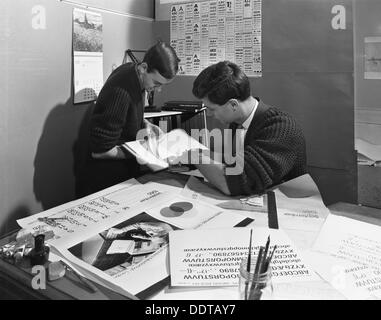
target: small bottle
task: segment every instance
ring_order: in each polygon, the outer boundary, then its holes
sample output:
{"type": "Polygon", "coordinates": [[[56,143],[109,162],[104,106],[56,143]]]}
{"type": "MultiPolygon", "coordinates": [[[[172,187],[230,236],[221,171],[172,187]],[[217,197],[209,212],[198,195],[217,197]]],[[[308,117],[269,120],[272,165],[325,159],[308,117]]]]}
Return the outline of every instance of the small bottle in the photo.
{"type": "Polygon", "coordinates": [[[247,257],[243,259],[240,266],[239,277],[239,299],[244,300],[267,300],[272,299],[273,294],[273,290],[271,270],[271,266],[270,265],[266,271],[255,276],[254,274],[256,258],[258,256],[254,255],[251,257],[250,272],[247,269],[247,257]]]}
{"type": "Polygon", "coordinates": [[[31,263],[32,266],[39,265],[43,265],[48,261],[50,249],[49,247],[45,245],[45,236],[44,234],[40,234],[36,236],[35,237],[35,241],[34,248],[30,251],[29,255],[31,263]]]}

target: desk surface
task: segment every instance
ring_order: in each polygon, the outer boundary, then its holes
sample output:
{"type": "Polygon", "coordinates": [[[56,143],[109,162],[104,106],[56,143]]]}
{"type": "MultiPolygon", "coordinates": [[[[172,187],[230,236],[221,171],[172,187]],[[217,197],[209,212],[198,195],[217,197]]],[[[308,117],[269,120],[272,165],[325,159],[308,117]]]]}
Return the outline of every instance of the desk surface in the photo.
{"type": "Polygon", "coordinates": [[[164,117],[180,115],[184,113],[185,112],[177,111],[162,111],[160,112],[145,112],[144,114],[144,118],[147,119],[151,118],[164,117]]]}
{"type": "Polygon", "coordinates": [[[166,111],[164,110],[160,112],[146,112],[144,113],[144,117],[145,119],[163,117],[175,116],[185,114],[191,115],[192,114],[196,115],[206,110],[206,108],[201,108],[203,109],[199,109],[197,112],[193,112],[175,111],[166,111]]]}
{"type": "MultiPolygon", "coordinates": [[[[47,286],[46,290],[35,291],[31,287],[32,276],[29,269],[17,267],[7,262],[0,259],[0,299],[4,298],[17,299],[57,299],[61,300],[65,299],[127,299],[127,298],[95,283],[100,292],[91,294],[81,287],[74,277],[70,275],[54,282],[47,282],[47,286]]],[[[328,207],[332,213],[375,224],[381,225],[381,210],[374,209],[348,204],[339,203],[328,207]]],[[[298,194],[303,197],[309,196],[320,197],[316,190],[313,180],[301,177],[282,186],[284,193],[290,192],[288,196],[297,198],[298,194]]],[[[177,187],[182,189],[190,176],[167,172],[159,172],[161,173],[149,174],[137,179],[141,184],[152,181],[177,187]]],[[[0,246],[7,243],[9,238],[5,237],[0,240],[0,246]]]]}

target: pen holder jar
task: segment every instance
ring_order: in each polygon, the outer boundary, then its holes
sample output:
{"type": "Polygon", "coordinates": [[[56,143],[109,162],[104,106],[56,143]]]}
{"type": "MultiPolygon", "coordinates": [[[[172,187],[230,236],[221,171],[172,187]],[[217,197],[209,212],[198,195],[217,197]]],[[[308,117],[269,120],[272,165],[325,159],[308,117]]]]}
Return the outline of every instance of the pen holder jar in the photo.
{"type": "Polygon", "coordinates": [[[250,268],[249,267],[250,273],[248,270],[248,266],[247,257],[243,258],[240,266],[239,277],[239,300],[271,300],[273,295],[273,288],[272,281],[271,266],[269,266],[265,272],[259,272],[255,274],[257,256],[252,255],[251,259],[250,268]]]}

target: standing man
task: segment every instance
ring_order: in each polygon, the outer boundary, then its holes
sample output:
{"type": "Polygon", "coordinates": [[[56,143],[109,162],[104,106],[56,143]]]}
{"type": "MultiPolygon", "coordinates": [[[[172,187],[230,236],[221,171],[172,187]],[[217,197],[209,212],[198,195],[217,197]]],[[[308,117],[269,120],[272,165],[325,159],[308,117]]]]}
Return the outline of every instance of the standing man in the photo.
{"type": "Polygon", "coordinates": [[[201,172],[209,181],[226,194],[230,195],[255,194],[262,193],[272,186],[306,173],[306,149],[304,136],[301,129],[293,117],[275,107],[267,105],[251,95],[249,79],[237,65],[228,61],[223,61],[205,68],[195,80],[193,86],[193,93],[198,99],[202,99],[209,114],[224,123],[229,124],[233,134],[233,142],[237,146],[228,148],[224,142],[224,159],[235,159],[234,163],[218,163],[203,156],[197,160],[200,164],[196,165],[201,172]]]}
{"type": "Polygon", "coordinates": [[[160,41],[147,51],[142,62],[138,64],[128,63],[122,65],[113,71],[107,80],[99,94],[90,122],[90,138],[87,162],[79,186],[77,196],[81,197],[101,190],[131,178],[136,177],[139,173],[139,166],[134,156],[120,147],[124,142],[136,140],[137,132],[141,129],[146,129],[148,134],[161,134],[161,129],[144,119],[144,95],[155,90],[160,90],[162,86],[171,82],[177,74],[179,60],[173,48],[164,42],[160,41]]]}

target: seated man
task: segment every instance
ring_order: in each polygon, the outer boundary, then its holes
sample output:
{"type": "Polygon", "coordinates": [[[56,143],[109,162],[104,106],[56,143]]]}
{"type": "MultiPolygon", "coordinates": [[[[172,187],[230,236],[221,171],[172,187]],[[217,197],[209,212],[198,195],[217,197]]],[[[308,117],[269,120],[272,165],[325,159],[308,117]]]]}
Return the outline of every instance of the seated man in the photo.
{"type": "Polygon", "coordinates": [[[306,153],[305,140],[301,129],[294,118],[273,106],[269,106],[251,95],[249,79],[237,65],[228,61],[223,61],[205,68],[195,80],[193,86],[193,93],[198,99],[202,99],[209,114],[222,122],[230,125],[229,129],[233,131],[233,139],[226,139],[228,135],[224,134],[226,140],[232,140],[233,147],[228,148],[228,141],[224,141],[224,163],[219,163],[210,159],[206,159],[204,154],[196,166],[207,179],[224,193],[230,195],[257,194],[262,193],[272,186],[306,173],[306,153]],[[233,169],[231,159],[235,160],[233,169]]]}

